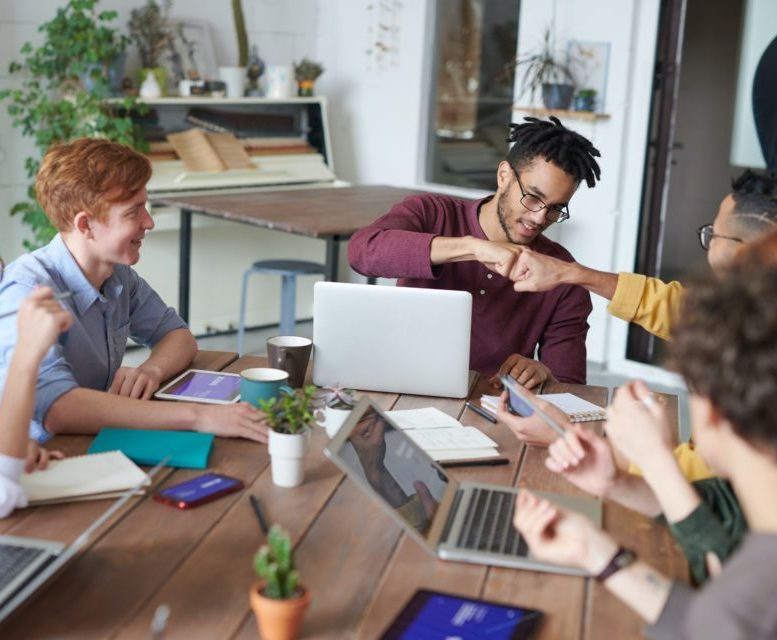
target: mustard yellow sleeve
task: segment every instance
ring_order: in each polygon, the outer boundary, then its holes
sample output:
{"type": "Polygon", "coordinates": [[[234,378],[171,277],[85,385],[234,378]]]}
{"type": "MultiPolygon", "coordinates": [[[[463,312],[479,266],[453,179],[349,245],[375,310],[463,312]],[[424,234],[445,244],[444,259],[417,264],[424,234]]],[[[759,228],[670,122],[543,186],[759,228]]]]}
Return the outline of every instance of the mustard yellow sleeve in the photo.
{"type": "Polygon", "coordinates": [[[618,281],[615,293],[608,307],[609,313],[628,322],[634,322],[656,336],[665,340],[669,339],[672,322],[678,312],[684,291],[683,286],[678,282],[665,283],[658,279],[638,274],[621,272],[618,276],[618,281]]]}
{"type": "MultiPolygon", "coordinates": [[[[694,449],[692,443],[680,443],[674,450],[674,456],[685,478],[690,482],[707,479],[716,476],[713,472],[702,459],[694,449]]],[[[636,475],[642,475],[640,469],[633,463],[629,465],[629,473],[636,475]]]]}

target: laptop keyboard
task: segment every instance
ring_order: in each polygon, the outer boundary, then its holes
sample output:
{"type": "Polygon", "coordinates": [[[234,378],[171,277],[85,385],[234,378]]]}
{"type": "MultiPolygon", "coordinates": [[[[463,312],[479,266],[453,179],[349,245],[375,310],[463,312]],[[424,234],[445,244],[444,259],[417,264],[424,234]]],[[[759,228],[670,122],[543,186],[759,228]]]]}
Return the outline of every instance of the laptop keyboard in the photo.
{"type": "Polygon", "coordinates": [[[50,555],[50,550],[33,547],[8,544],[0,544],[0,591],[8,585],[29,565],[42,555],[50,555]]]}
{"type": "Polygon", "coordinates": [[[483,489],[473,489],[464,520],[457,542],[458,548],[510,555],[525,556],[529,552],[526,543],[516,530],[512,523],[516,494],[513,492],[483,489]]]}

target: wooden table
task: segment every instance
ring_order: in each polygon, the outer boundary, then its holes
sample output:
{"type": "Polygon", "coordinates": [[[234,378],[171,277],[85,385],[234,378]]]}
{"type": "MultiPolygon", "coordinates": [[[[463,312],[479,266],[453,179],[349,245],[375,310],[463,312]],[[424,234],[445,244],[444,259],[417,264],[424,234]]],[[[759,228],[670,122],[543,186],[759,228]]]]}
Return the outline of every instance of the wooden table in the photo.
{"type": "Polygon", "coordinates": [[[336,281],[339,257],[339,241],[347,239],[357,230],[373,221],[406,196],[421,193],[416,191],[385,186],[354,186],[356,187],[249,191],[226,194],[196,195],[169,195],[153,199],[154,204],[179,208],[181,212],[179,262],[179,315],[188,322],[190,293],[191,225],[192,214],[196,213],[217,218],[324,240],[326,244],[325,280],[336,281]]]}
{"type": "MultiPolygon", "coordinates": [[[[247,496],[256,493],[272,521],[282,523],[295,541],[297,566],[314,599],[305,619],[303,638],[376,638],[417,588],[426,587],[543,609],[547,615],[540,638],[623,639],[640,637],[643,625],[639,618],[600,585],[584,578],[439,561],[402,533],[396,523],[322,455],[326,438],[323,429],[314,429],[304,485],[292,490],[272,486],[266,447],[241,440],[217,439],[209,469],[241,478],[248,488],[188,512],[173,510],[146,497],[136,499],[106,527],[89,548],[0,629],[2,638],[146,638],[156,607],[165,603],[172,609],[165,638],[257,638],[256,624],[248,603],[248,589],[254,581],[251,558],[263,540],[247,496]]],[[[577,493],[564,479],[544,469],[544,450],[520,444],[504,426],[492,425],[464,408],[464,400],[368,393],[382,408],[408,409],[432,405],[486,431],[513,462],[506,466],[451,469],[458,478],[568,493],[577,493]]],[[[604,526],[624,543],[639,550],[641,557],[671,576],[687,578],[686,562],[666,531],[648,519],[609,503],[604,506],[604,526]]],[[[71,540],[107,507],[103,501],[26,509],[0,522],[0,532],[71,540]]],[[[606,404],[606,388],[559,384],[553,391],[572,391],[598,404],[606,404]]],[[[170,485],[198,475],[198,471],[165,469],[153,485],[170,485]]],[[[72,453],[85,451],[90,437],[58,437],[56,443],[72,453]]],[[[265,363],[263,358],[245,357],[225,367],[230,372],[265,363]]],[[[473,396],[489,390],[484,380],[473,379],[473,396]]],[[[676,420],[676,401],[668,400],[676,420]]]]}

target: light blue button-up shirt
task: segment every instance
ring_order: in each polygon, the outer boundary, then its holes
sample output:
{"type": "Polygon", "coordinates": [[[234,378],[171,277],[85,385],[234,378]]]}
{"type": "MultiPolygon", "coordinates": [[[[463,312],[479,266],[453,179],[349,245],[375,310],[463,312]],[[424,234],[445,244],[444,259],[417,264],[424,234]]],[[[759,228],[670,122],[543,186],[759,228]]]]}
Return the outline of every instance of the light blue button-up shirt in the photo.
{"type": "MultiPolygon", "coordinates": [[[[71,290],[74,296],[61,302],[74,316],[73,325],[46,354],[38,375],[33,421],[30,430],[31,437],[44,441],[51,436],[42,426],[50,406],[61,396],[78,386],[103,391],[109,388],[124,356],[128,336],[140,344],[152,347],[171,331],[187,325],[134,270],[124,265],[115,265],[113,273],[99,292],[87,279],[59,234],[47,246],[20,257],[7,266],[4,278],[0,285],[0,313],[17,308],[37,284],[51,286],[56,294],[71,290]]],[[[16,316],[0,320],[0,393],[4,384],[17,336],[16,316]]]]}

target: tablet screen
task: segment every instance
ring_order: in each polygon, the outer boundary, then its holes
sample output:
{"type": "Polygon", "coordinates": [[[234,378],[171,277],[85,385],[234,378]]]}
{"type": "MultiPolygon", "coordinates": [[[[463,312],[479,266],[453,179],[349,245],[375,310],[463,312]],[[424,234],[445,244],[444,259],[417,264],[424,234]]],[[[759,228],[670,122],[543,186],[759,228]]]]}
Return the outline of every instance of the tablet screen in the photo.
{"type": "Polygon", "coordinates": [[[496,640],[523,640],[531,638],[542,616],[539,611],[425,590],[419,590],[383,636],[383,640],[427,640],[455,638],[459,640],[473,640],[485,638],[496,640]]]}
{"type": "Polygon", "coordinates": [[[240,390],[240,376],[236,374],[229,374],[196,370],[189,370],[157,393],[158,397],[173,399],[206,402],[233,403],[239,398],[240,390]]]}

